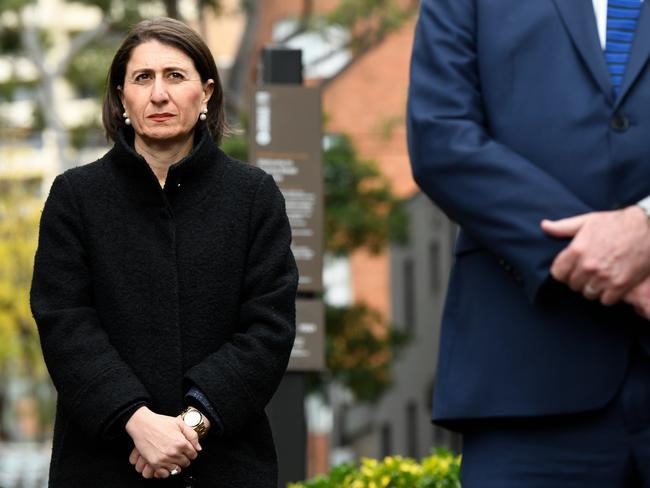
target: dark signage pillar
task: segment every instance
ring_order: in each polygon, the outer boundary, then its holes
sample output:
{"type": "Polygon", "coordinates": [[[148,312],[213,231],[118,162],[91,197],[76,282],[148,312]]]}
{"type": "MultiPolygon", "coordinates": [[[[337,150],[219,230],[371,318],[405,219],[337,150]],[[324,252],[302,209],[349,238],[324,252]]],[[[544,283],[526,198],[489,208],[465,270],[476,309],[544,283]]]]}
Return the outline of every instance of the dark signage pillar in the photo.
{"type": "Polygon", "coordinates": [[[297,334],[287,373],[267,409],[277,448],[279,465],[279,487],[284,488],[287,483],[304,480],[306,476],[306,455],[307,433],[304,404],[306,378],[304,372],[324,369],[324,307],[322,302],[323,210],[322,145],[322,109],[319,89],[302,86],[301,50],[273,47],[262,51],[259,83],[253,94],[250,133],[250,158],[252,163],[260,167],[273,176],[284,196],[292,231],[292,248],[300,273],[296,312],[297,334]]]}

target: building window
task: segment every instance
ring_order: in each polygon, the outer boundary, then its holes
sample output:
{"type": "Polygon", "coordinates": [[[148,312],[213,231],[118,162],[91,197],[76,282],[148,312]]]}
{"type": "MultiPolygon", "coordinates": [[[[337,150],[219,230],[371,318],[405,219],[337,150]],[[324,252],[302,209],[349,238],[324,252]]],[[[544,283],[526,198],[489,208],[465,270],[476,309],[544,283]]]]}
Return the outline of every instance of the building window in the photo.
{"type": "Polygon", "coordinates": [[[406,410],[406,426],[407,440],[406,438],[407,446],[407,456],[414,458],[419,457],[418,440],[417,415],[417,406],[415,402],[408,402],[406,410]]]}
{"type": "Polygon", "coordinates": [[[323,267],[323,279],[325,291],[324,300],[327,305],[338,307],[346,307],[351,305],[353,301],[352,284],[350,262],[348,257],[336,257],[329,253],[325,253],[323,267]]]}
{"type": "Polygon", "coordinates": [[[429,257],[430,285],[432,293],[437,293],[440,289],[440,247],[437,241],[435,241],[430,243],[429,248],[429,257]]]}
{"type": "Polygon", "coordinates": [[[392,455],[392,432],[390,424],[384,424],[381,429],[381,454],[382,458],[392,455]]]}
{"type": "Polygon", "coordinates": [[[403,291],[404,317],[406,330],[411,333],[415,328],[415,309],[416,305],[415,300],[415,285],[414,280],[415,280],[413,260],[409,258],[404,261],[403,266],[403,281],[404,279],[403,291]]]}

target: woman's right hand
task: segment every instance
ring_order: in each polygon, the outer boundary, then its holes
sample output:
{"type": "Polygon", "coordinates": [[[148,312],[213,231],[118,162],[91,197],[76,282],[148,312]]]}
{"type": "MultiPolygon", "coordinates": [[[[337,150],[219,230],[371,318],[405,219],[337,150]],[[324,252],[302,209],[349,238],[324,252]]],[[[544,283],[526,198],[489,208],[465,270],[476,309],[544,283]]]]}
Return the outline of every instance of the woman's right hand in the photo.
{"type": "Polygon", "coordinates": [[[126,423],[126,430],[133,440],[136,449],[146,463],[140,463],[135,466],[137,471],[147,477],[152,477],[154,473],[158,473],[164,470],[170,471],[177,467],[187,467],[192,460],[196,459],[198,452],[202,449],[199,443],[197,433],[179,418],[156,414],[144,405],[137,410],[126,423]],[[143,471],[147,463],[150,467],[145,474],[143,471]]]}

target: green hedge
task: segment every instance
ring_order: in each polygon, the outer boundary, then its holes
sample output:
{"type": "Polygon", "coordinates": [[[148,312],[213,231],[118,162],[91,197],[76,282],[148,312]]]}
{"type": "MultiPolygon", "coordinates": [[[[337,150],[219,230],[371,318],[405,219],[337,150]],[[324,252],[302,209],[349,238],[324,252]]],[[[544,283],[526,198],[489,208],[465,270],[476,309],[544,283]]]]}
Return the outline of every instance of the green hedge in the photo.
{"type": "Polygon", "coordinates": [[[460,456],[456,456],[445,450],[438,450],[430,456],[422,459],[420,463],[410,458],[403,458],[399,456],[390,456],[380,461],[364,458],[359,467],[348,464],[342,464],[332,469],[328,475],[318,477],[301,483],[289,484],[287,488],[460,488],[459,474],[460,468],[460,456]]]}

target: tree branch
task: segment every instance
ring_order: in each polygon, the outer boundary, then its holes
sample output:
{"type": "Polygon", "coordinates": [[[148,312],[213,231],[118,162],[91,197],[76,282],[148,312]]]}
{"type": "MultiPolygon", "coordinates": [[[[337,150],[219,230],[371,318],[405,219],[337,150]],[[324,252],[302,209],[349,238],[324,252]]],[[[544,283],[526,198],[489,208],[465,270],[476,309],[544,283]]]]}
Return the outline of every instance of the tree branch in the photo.
{"type": "Polygon", "coordinates": [[[28,23],[23,22],[21,33],[21,41],[29,57],[34,63],[37,70],[41,76],[44,76],[47,71],[43,51],[38,38],[37,32],[34,26],[28,23]]]}
{"type": "Polygon", "coordinates": [[[92,29],[77,34],[70,42],[70,46],[62,60],[58,64],[53,73],[56,77],[63,75],[67,69],[75,55],[85,48],[89,43],[105,34],[109,29],[111,24],[111,20],[110,16],[105,14],[99,24],[92,29]]]}
{"type": "Polygon", "coordinates": [[[246,87],[246,79],[250,63],[256,62],[253,60],[255,44],[255,38],[259,22],[259,2],[252,1],[248,1],[243,4],[246,12],[246,25],[242,39],[234,62],[232,66],[227,80],[226,91],[226,110],[229,117],[232,120],[236,119],[242,107],[244,95],[243,92],[246,87]]]}

